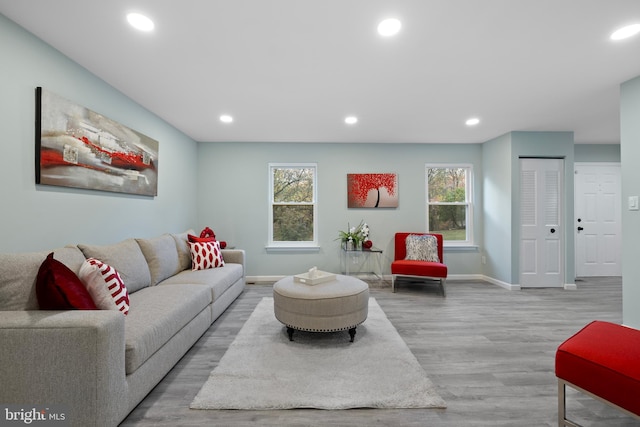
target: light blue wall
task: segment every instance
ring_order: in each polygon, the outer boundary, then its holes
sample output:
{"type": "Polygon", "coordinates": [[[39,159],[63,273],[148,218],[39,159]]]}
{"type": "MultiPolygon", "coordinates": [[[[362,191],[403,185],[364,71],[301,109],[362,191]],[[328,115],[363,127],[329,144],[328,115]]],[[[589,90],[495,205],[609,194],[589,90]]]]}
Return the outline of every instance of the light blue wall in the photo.
{"type": "Polygon", "coordinates": [[[575,246],[573,230],[574,212],[574,144],[573,132],[512,132],[512,202],[511,206],[513,222],[511,230],[512,236],[512,283],[519,283],[520,223],[520,177],[519,162],[521,157],[552,157],[564,159],[564,198],[565,268],[565,284],[575,284],[575,246]]]}
{"type": "Polygon", "coordinates": [[[0,148],[0,252],[10,252],[52,249],[70,243],[112,243],[127,237],[148,237],[171,231],[183,231],[195,223],[197,143],[172,127],[17,25],[0,15],[0,115],[1,119],[0,148]],[[141,132],[159,141],[159,180],[157,197],[142,197],[103,192],[78,190],[35,185],[35,144],[34,140],[35,90],[36,86],[41,86],[141,132]]]}
{"type": "MultiPolygon", "coordinates": [[[[476,185],[474,189],[476,220],[474,226],[474,239],[478,244],[482,244],[482,183],[481,144],[397,144],[257,143],[201,143],[199,149],[198,179],[201,184],[198,211],[199,227],[211,226],[220,239],[247,250],[249,276],[270,276],[300,273],[313,266],[329,271],[340,271],[340,259],[338,231],[346,229],[348,223],[356,224],[363,220],[369,224],[373,243],[384,250],[383,268],[386,275],[393,256],[392,235],[398,231],[424,231],[426,226],[425,163],[468,163],[473,165],[476,185]],[[268,237],[268,162],[315,162],[318,166],[318,230],[321,249],[319,253],[268,253],[265,249],[268,237]],[[394,209],[347,209],[346,174],[366,172],[398,173],[399,207],[394,209]]],[[[445,259],[452,274],[478,274],[481,269],[478,249],[445,251],[445,259]]]]}
{"type": "MultiPolygon", "coordinates": [[[[629,196],[640,196],[640,76],[621,84],[621,157],[622,195],[623,207],[627,207],[627,200],[629,196]]],[[[640,268],[638,243],[640,236],[640,211],[632,211],[622,208],[622,227],[624,231],[622,235],[622,264],[623,286],[623,323],[631,327],[640,328],[640,268]]]]}
{"type": "Polygon", "coordinates": [[[512,281],[512,259],[511,236],[512,222],[511,197],[512,191],[511,134],[507,134],[483,143],[483,171],[484,239],[484,254],[486,261],[483,270],[484,275],[507,284],[518,283],[512,281]]]}
{"type": "Polygon", "coordinates": [[[620,162],[620,144],[576,144],[574,147],[574,162],[609,162],[613,163],[620,162]]]}

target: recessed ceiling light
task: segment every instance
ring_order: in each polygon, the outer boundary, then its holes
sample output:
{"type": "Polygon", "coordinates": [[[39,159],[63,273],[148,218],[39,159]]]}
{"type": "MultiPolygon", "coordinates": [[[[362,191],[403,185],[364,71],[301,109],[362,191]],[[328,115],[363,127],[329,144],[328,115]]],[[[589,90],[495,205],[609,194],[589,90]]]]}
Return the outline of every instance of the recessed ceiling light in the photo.
{"type": "Polygon", "coordinates": [[[378,32],[381,36],[389,37],[395,35],[400,31],[402,24],[398,19],[393,18],[389,18],[384,20],[380,22],[377,28],[378,32]]]}
{"type": "Polygon", "coordinates": [[[470,118],[464,123],[468,126],[474,126],[480,123],[480,119],[476,117],[472,117],[474,118],[470,118]]]}
{"type": "Polygon", "coordinates": [[[344,119],[345,123],[351,125],[355,124],[358,122],[358,118],[354,116],[349,116],[344,119]]]}
{"type": "Polygon", "coordinates": [[[628,38],[640,33],[640,24],[633,24],[621,28],[612,33],[610,37],[611,40],[620,40],[628,38]]]}
{"type": "Polygon", "coordinates": [[[128,13],[127,18],[128,23],[138,30],[148,32],[154,30],[154,24],[152,20],[146,16],[138,13],[128,13]]]}
{"type": "Polygon", "coordinates": [[[224,123],[232,123],[234,119],[233,118],[232,116],[224,114],[219,117],[220,121],[224,123]]]}

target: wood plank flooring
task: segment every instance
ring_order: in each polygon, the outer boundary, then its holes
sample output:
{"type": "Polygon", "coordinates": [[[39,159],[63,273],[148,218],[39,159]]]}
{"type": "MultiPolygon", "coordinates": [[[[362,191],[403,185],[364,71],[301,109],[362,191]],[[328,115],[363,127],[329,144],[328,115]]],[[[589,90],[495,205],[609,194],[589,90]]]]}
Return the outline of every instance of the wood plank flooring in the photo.
{"type": "MultiPolygon", "coordinates": [[[[577,280],[578,290],[544,289],[509,291],[488,283],[467,281],[449,281],[446,299],[439,294],[439,286],[400,282],[397,293],[391,293],[390,286],[372,286],[371,292],[447,402],[448,409],[377,410],[373,409],[340,410],[224,411],[190,410],[189,405],[261,298],[273,294],[271,285],[248,285],[244,292],[121,425],[128,426],[449,426],[557,426],[557,385],[554,373],[554,356],[558,345],[590,321],[596,319],[622,323],[621,278],[577,280]]],[[[640,422],[588,397],[569,389],[567,406],[570,417],[584,426],[639,426],[640,422]]]]}

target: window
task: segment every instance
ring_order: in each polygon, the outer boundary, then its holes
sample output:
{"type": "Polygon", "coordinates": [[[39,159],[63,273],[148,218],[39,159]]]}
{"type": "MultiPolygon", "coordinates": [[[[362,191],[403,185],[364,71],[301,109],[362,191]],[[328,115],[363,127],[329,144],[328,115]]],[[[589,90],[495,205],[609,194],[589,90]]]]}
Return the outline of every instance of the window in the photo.
{"type": "Polygon", "coordinates": [[[316,164],[269,164],[270,180],[269,246],[276,247],[306,247],[317,246],[316,229],[316,207],[316,172],[317,168],[316,164]]]}
{"type": "Polygon", "coordinates": [[[432,232],[442,234],[445,241],[452,244],[472,243],[471,229],[472,221],[472,192],[471,188],[472,176],[472,166],[460,165],[427,165],[426,169],[427,205],[427,229],[432,232]]]}

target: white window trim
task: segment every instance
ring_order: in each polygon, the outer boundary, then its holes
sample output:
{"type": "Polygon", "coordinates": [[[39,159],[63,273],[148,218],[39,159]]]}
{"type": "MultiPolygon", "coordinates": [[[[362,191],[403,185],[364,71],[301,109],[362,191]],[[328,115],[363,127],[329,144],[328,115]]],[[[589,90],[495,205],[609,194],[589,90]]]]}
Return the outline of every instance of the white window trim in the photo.
{"type": "Polygon", "coordinates": [[[467,239],[463,241],[453,240],[444,240],[443,246],[453,248],[462,248],[475,247],[473,236],[473,223],[475,222],[474,213],[474,195],[473,191],[474,181],[473,164],[467,163],[425,163],[425,199],[426,203],[425,218],[426,229],[429,230],[429,205],[467,205],[466,231],[467,239]],[[466,203],[459,202],[445,203],[429,203],[428,170],[431,168],[438,168],[442,169],[453,168],[463,168],[467,170],[467,175],[465,181],[465,189],[466,203]]]}
{"type": "Polygon", "coordinates": [[[314,251],[319,250],[318,237],[318,225],[317,206],[318,182],[317,178],[318,174],[318,167],[317,163],[268,163],[268,170],[269,177],[268,184],[268,242],[266,246],[267,251],[314,251]],[[273,240],[273,169],[279,168],[312,168],[314,172],[313,175],[313,219],[313,235],[314,239],[311,241],[288,241],[282,242],[273,240]]]}

